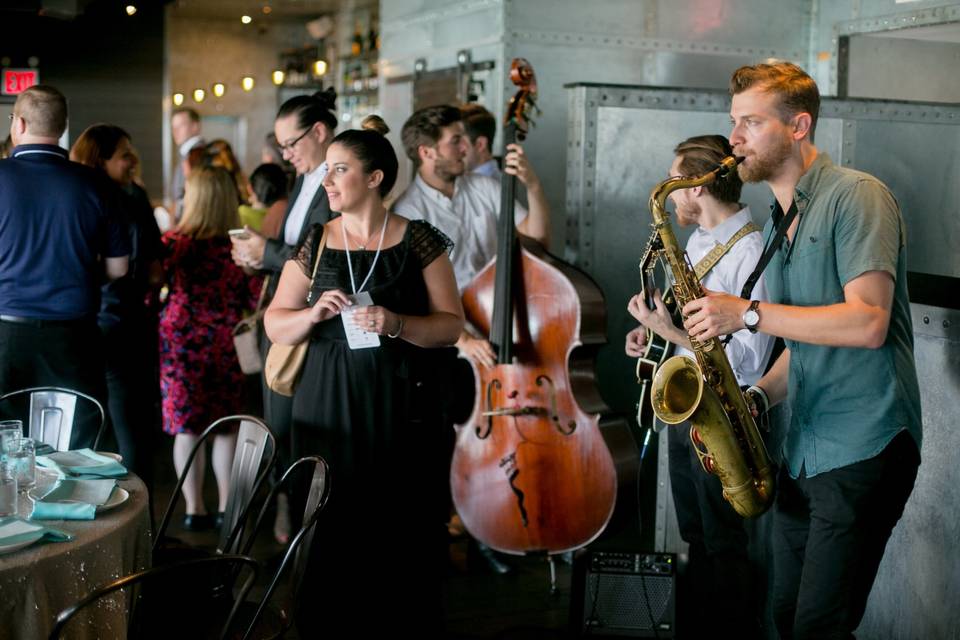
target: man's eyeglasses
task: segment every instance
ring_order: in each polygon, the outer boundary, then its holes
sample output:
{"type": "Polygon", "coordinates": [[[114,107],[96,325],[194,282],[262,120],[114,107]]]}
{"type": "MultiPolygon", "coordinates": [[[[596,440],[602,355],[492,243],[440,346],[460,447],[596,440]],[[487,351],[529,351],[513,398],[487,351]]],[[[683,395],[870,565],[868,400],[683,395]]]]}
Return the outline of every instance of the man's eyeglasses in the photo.
{"type": "Polygon", "coordinates": [[[292,151],[299,141],[303,139],[312,129],[314,127],[310,127],[295,139],[287,143],[283,144],[279,144],[278,147],[281,152],[285,152],[292,151]]]}

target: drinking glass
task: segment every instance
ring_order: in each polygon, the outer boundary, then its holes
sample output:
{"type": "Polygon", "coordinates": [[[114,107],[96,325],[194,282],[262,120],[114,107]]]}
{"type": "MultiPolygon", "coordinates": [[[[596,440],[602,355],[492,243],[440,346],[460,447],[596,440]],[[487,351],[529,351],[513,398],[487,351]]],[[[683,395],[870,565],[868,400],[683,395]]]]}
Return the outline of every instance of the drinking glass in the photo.
{"type": "Polygon", "coordinates": [[[36,473],[35,462],[35,441],[30,438],[25,438],[21,437],[19,440],[19,445],[7,453],[7,460],[11,463],[15,470],[19,491],[24,492],[34,486],[36,473]]]}
{"type": "Polygon", "coordinates": [[[8,451],[19,445],[19,440],[23,434],[22,420],[2,420],[0,423],[0,458],[4,457],[8,451]]]}
{"type": "Polygon", "coordinates": [[[0,461],[0,517],[16,516],[18,514],[17,495],[17,485],[16,470],[12,465],[5,461],[0,461]]]}

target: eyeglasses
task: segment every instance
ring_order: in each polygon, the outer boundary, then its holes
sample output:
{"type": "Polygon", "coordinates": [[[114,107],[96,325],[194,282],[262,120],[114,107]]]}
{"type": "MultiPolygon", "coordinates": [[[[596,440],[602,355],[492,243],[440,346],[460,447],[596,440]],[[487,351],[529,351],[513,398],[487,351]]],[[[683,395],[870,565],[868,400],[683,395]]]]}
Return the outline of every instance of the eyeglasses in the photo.
{"type": "Polygon", "coordinates": [[[299,141],[303,139],[314,127],[310,127],[296,138],[288,143],[277,145],[282,154],[283,152],[292,151],[299,141]]]}

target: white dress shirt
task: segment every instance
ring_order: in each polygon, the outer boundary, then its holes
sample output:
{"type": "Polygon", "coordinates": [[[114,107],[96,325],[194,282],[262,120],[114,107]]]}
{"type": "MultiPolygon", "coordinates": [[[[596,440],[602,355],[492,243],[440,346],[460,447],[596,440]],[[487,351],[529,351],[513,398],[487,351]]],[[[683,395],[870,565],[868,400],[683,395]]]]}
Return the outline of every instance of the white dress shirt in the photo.
{"type": "MultiPolygon", "coordinates": [[[[742,237],[714,266],[701,281],[705,288],[739,296],[746,281],[755,267],[763,251],[763,236],[757,231],[742,237]]],[[[753,334],[744,329],[734,333],[725,350],[739,385],[753,385],[762,376],[772,349],[774,340],[772,336],[759,332],[753,334]]],[[[710,230],[698,227],[689,238],[686,248],[691,264],[695,265],[718,244],[724,245],[751,219],[750,208],[746,207],[710,230]]],[[[761,275],[751,294],[751,300],[768,300],[764,279],[761,275]]],[[[675,352],[679,355],[694,356],[689,350],[679,346],[675,352]]]]}
{"type": "Polygon", "coordinates": [[[283,240],[285,244],[293,246],[297,245],[310,206],[327,173],[327,166],[325,162],[304,176],[303,183],[284,226],[283,240]]]}
{"type": "MultiPolygon", "coordinates": [[[[470,284],[479,271],[496,256],[497,242],[497,224],[501,202],[501,184],[499,180],[486,176],[467,174],[456,178],[452,199],[427,184],[418,173],[413,182],[394,204],[393,211],[412,220],[424,219],[448,236],[454,245],[450,255],[458,287],[461,292],[470,284]]],[[[520,224],[527,216],[527,209],[516,201],[515,206],[515,223],[520,224]]]]}

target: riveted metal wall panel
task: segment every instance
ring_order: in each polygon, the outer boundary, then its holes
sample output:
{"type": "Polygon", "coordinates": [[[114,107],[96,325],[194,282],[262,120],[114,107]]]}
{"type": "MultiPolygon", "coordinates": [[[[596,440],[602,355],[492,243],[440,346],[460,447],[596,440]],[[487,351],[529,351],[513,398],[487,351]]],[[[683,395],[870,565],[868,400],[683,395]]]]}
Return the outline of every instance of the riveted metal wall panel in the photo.
{"type": "Polygon", "coordinates": [[[915,336],[915,353],[923,405],[923,441],[920,466],[913,492],[890,539],[857,636],[864,638],[896,638],[900,640],[919,640],[960,637],[960,567],[960,555],[954,552],[960,535],[960,468],[957,464],[957,452],[960,448],[960,431],[956,427],[956,406],[960,393],[960,311],[911,304],[915,336]]]}

